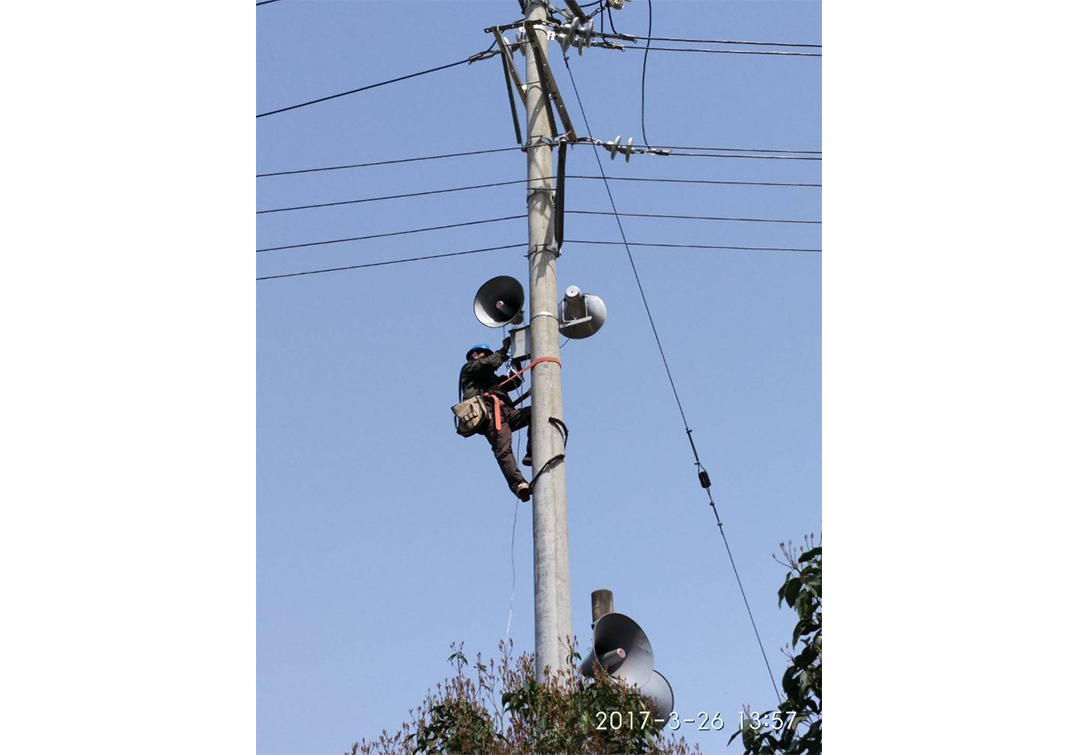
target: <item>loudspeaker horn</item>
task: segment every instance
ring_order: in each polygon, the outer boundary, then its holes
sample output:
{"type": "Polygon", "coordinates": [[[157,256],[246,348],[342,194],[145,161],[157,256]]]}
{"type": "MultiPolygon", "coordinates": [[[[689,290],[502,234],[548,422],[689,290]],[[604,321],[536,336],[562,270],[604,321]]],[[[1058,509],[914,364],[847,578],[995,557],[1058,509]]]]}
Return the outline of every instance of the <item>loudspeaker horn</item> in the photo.
{"type": "Polygon", "coordinates": [[[523,308],[525,301],[523,286],[511,276],[499,276],[489,280],[480,287],[474,299],[474,314],[481,324],[491,328],[500,328],[509,324],[517,324],[523,321],[523,308]]]}
{"type": "Polygon", "coordinates": [[[593,667],[597,659],[606,673],[622,680],[628,684],[643,687],[648,684],[653,674],[653,651],[647,636],[640,626],[629,617],[618,613],[608,613],[598,619],[594,626],[594,640],[592,649],[581,665],[581,672],[584,676],[593,677],[593,667]]]}
{"type": "Polygon", "coordinates": [[[674,696],[672,686],[659,671],[654,670],[646,683],[639,687],[640,694],[651,703],[657,719],[662,720],[666,723],[669,716],[674,709],[674,696]]]}
{"type": "Polygon", "coordinates": [[[606,304],[596,295],[583,293],[577,286],[570,286],[566,291],[565,295],[559,306],[559,330],[562,335],[574,339],[583,339],[595,334],[605,323],[607,315],[606,304]]]}

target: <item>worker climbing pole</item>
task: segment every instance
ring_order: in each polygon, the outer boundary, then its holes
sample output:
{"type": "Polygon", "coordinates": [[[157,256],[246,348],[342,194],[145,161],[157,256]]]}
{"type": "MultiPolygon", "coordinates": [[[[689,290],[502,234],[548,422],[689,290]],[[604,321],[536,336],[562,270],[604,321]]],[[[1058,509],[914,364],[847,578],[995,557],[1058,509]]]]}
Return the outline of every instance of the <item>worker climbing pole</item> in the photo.
{"type": "MultiPolygon", "coordinates": [[[[528,322],[494,351],[484,343],[470,348],[460,375],[460,403],[453,408],[459,434],[485,433],[510,489],[520,500],[533,500],[535,645],[537,677],[570,668],[572,631],[565,462],[568,433],[564,419],[561,386],[560,336],[583,339],[598,331],[607,316],[602,300],[571,285],[560,304],[555,270],[563,239],[564,180],[567,145],[578,141],[548,61],[547,52],[552,25],[547,1],[522,0],[523,20],[489,29],[499,50],[516,133],[527,162],[528,252],[529,277],[528,322]],[[524,479],[511,448],[512,431],[529,427],[529,443],[523,463],[531,462],[535,472],[530,483],[524,479]],[[525,372],[531,371],[532,406],[519,408],[509,399],[508,390],[520,385],[525,372]],[[503,379],[495,371],[509,359],[512,344],[515,373],[503,379]],[[523,81],[514,59],[516,52],[526,57],[523,81]],[[518,105],[524,105],[525,135],[521,133],[518,105]],[[558,150],[558,176],[553,176],[553,151],[558,150]],[[504,31],[518,36],[514,42],[503,36],[504,31]]],[[[493,328],[521,322],[524,293],[513,277],[501,276],[483,284],[474,302],[474,311],[483,324],[493,328]]],[[[574,3],[574,15],[584,16],[574,3]]]]}

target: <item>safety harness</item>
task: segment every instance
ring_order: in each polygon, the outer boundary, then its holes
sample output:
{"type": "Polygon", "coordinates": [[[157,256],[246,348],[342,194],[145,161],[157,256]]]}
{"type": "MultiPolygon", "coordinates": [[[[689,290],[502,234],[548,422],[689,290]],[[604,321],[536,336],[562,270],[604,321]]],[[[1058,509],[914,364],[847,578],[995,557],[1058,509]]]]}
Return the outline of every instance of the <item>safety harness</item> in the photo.
{"type": "MultiPolygon", "coordinates": [[[[561,361],[556,357],[546,356],[548,357],[539,357],[517,372],[511,374],[504,380],[499,383],[497,387],[501,387],[519,377],[540,363],[551,362],[558,364],[561,368],[561,361]]],[[[495,394],[490,392],[486,392],[481,394],[492,399],[494,410],[494,424],[496,431],[501,430],[501,408],[502,400],[495,394]]],[[[529,395],[530,391],[528,391],[517,399],[510,402],[510,406],[514,406],[523,400],[529,395]]]]}
{"type": "MultiPolygon", "coordinates": [[[[512,381],[537,365],[544,362],[552,362],[561,365],[561,361],[555,357],[539,357],[517,372],[513,373],[503,381],[499,383],[500,387],[512,381]]],[[[556,454],[532,475],[531,485],[535,485],[537,479],[557,464],[565,459],[565,454],[556,454]]],[[[501,401],[498,396],[491,393],[484,393],[492,398],[494,410],[494,419],[496,431],[501,430],[501,401]]],[[[554,417],[549,417],[548,421],[559,430],[563,440],[564,449],[568,439],[569,432],[567,427],[563,421],[554,417]]],[[[512,407],[523,400],[529,395],[530,391],[526,391],[522,396],[511,402],[512,407]]]]}

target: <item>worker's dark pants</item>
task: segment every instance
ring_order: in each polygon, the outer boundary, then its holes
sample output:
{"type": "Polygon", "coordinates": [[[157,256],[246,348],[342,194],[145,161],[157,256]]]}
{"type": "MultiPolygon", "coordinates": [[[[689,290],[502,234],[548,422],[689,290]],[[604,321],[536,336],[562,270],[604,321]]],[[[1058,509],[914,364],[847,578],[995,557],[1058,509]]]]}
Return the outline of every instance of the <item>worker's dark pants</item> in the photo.
{"type": "MultiPolygon", "coordinates": [[[[501,430],[496,430],[495,425],[494,408],[490,397],[486,399],[491,416],[483,433],[490,444],[496,460],[512,492],[519,483],[526,481],[519,469],[512,450],[513,431],[528,427],[531,420],[531,406],[516,408],[501,402],[501,430]]],[[[530,444],[527,440],[526,456],[530,456],[530,444]]]]}

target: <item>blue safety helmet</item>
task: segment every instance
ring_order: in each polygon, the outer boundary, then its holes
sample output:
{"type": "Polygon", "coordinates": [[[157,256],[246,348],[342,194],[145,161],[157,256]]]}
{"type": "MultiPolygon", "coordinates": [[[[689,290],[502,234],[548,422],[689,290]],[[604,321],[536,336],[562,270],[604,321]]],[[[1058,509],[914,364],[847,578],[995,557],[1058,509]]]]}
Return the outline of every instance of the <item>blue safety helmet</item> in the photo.
{"type": "Polygon", "coordinates": [[[486,351],[490,356],[493,352],[489,344],[484,343],[480,343],[473,346],[469,348],[466,354],[466,360],[468,360],[473,352],[481,350],[486,351]]]}

